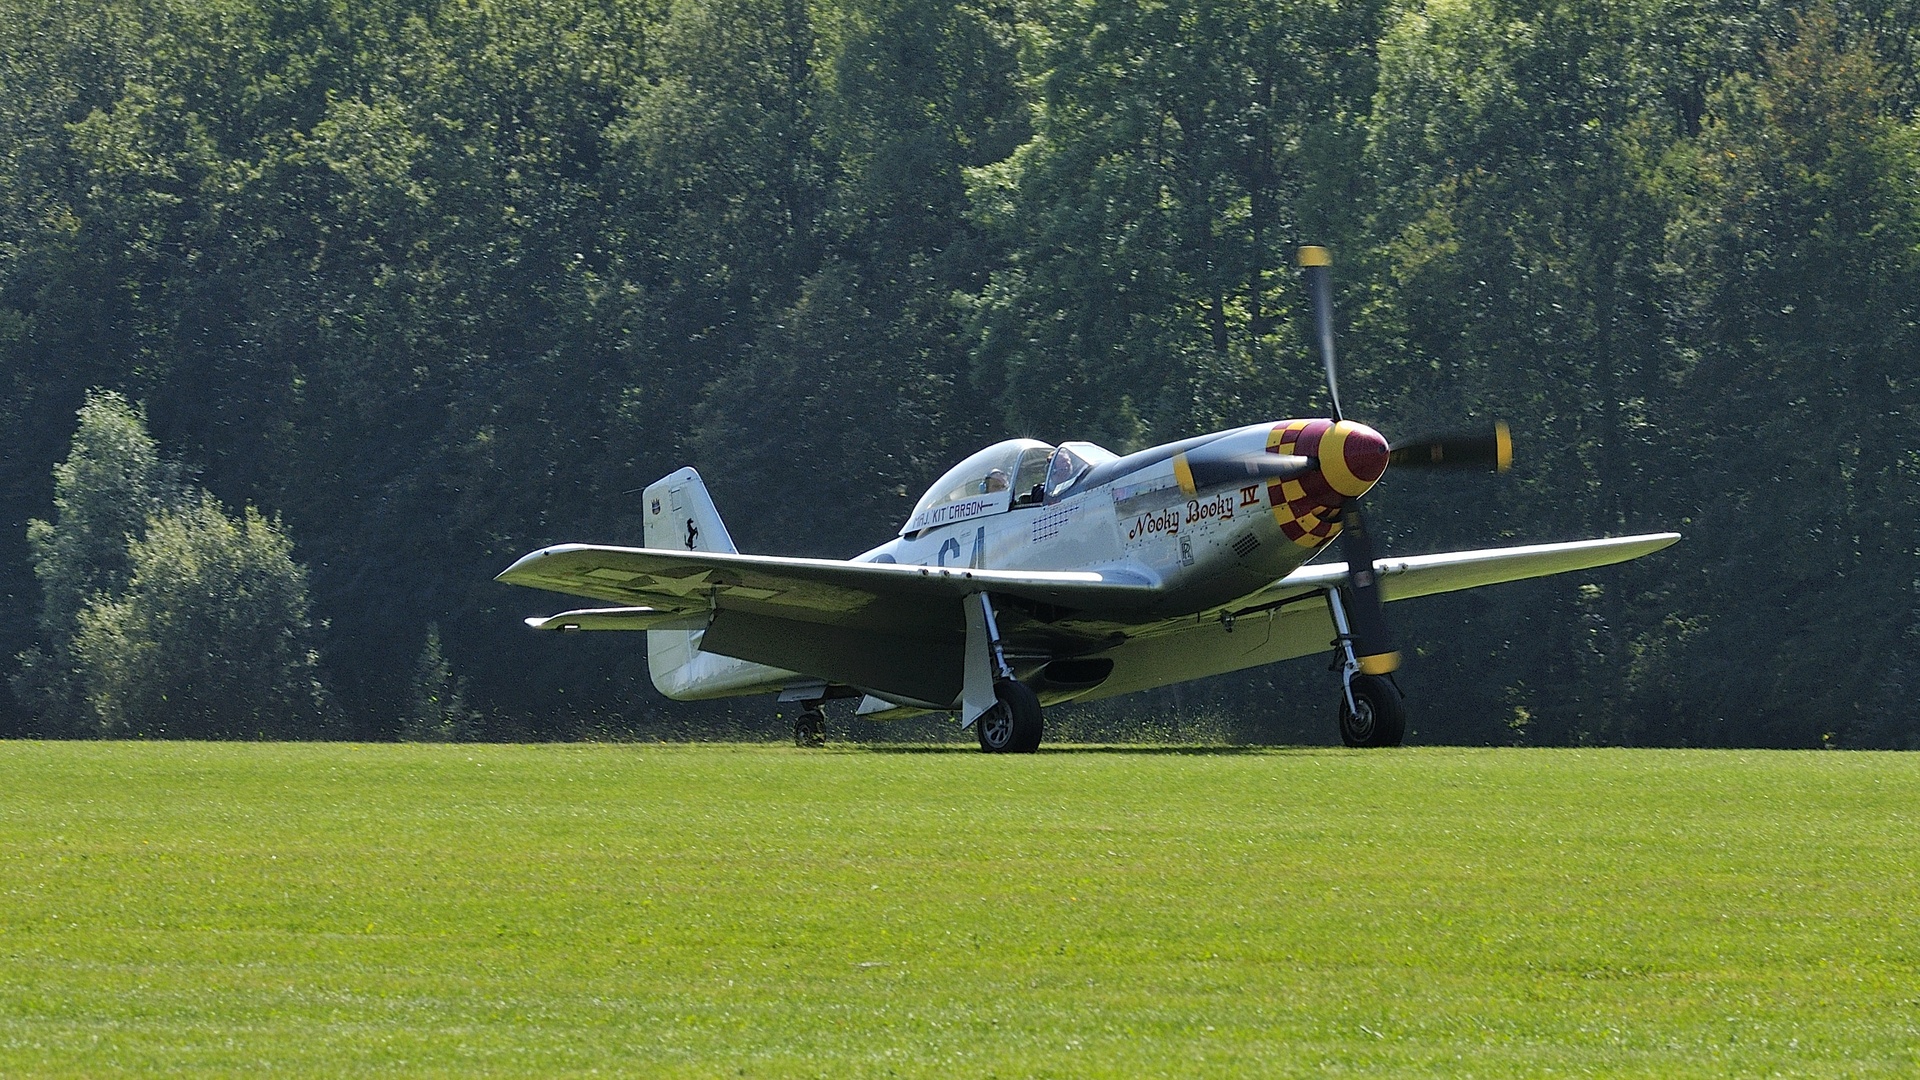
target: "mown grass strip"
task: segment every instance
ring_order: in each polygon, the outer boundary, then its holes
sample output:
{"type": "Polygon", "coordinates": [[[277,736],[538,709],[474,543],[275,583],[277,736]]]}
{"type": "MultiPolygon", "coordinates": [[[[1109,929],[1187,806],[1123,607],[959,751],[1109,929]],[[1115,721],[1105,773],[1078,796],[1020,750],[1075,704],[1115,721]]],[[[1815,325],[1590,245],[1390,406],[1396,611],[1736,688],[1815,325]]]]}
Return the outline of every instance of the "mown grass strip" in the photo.
{"type": "Polygon", "coordinates": [[[1893,754],[1489,750],[1170,752],[1131,749],[1002,758],[959,752],[796,751],[761,747],[459,746],[0,743],[0,1075],[247,1074],[818,1076],[1472,1075],[1901,1076],[1920,1070],[1920,758],[1893,754]]]}

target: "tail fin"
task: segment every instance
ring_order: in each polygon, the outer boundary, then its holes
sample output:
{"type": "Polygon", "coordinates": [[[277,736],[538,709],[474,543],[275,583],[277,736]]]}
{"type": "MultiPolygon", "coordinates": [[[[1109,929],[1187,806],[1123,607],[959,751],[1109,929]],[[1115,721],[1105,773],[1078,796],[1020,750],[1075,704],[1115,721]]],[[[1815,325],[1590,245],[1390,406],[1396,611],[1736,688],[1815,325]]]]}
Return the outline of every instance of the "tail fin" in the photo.
{"type": "Polygon", "coordinates": [[[737,551],[698,472],[689,466],[672,473],[648,486],[645,491],[646,511],[643,521],[643,537],[646,547],[730,553],[737,551]]]}
{"type": "MultiPolygon", "coordinates": [[[[704,630],[646,630],[650,676],[657,689],[666,696],[680,700],[721,696],[778,688],[780,671],[699,650],[704,630]]],[[[683,468],[649,485],[644,492],[643,541],[650,548],[732,553],[737,551],[699,474],[693,468],[683,468]]]]}

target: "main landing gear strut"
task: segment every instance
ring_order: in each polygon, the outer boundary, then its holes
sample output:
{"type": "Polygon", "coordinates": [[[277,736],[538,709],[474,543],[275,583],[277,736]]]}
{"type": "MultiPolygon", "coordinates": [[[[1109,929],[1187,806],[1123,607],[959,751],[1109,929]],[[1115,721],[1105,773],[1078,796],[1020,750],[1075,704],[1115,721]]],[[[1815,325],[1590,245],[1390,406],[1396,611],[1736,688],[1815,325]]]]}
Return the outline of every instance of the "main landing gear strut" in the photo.
{"type": "Polygon", "coordinates": [[[1340,589],[1329,589],[1326,595],[1335,632],[1336,668],[1340,671],[1343,687],[1338,707],[1341,736],[1345,746],[1372,748],[1401,746],[1405,734],[1406,716],[1402,695],[1389,677],[1362,674],[1340,589]]]}
{"type": "Polygon", "coordinates": [[[1034,691],[1016,679],[1005,658],[990,599],[985,592],[972,594],[966,608],[967,636],[962,695],[963,725],[974,725],[981,751],[991,753],[1032,753],[1041,742],[1043,727],[1041,705],[1034,691]]]}

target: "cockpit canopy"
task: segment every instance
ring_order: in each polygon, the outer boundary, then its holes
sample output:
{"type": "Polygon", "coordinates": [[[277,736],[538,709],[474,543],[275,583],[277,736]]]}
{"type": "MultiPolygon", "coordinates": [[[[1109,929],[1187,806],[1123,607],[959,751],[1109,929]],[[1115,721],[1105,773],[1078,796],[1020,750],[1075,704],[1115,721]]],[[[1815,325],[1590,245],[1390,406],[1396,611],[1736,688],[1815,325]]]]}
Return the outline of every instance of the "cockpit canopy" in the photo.
{"type": "Polygon", "coordinates": [[[1045,480],[1045,497],[1054,498],[1067,492],[1079,478],[1095,466],[1118,459],[1117,455],[1094,443],[1075,441],[1061,443],[1051,456],[1045,480]]]}
{"type": "Polygon", "coordinates": [[[1034,489],[1042,484],[1053,447],[1037,440],[1015,439],[994,444],[961,461],[934,483],[919,501],[901,531],[902,535],[983,515],[1004,512],[1014,504],[1017,493],[1023,500],[1034,496],[1034,489]]]}
{"type": "Polygon", "coordinates": [[[1064,443],[1058,448],[1035,439],[1012,439],[992,445],[958,463],[929,488],[899,532],[907,534],[976,517],[1004,512],[1017,506],[1036,505],[1063,492],[1080,475],[1093,465],[1115,458],[1113,454],[1091,443],[1064,443]]]}

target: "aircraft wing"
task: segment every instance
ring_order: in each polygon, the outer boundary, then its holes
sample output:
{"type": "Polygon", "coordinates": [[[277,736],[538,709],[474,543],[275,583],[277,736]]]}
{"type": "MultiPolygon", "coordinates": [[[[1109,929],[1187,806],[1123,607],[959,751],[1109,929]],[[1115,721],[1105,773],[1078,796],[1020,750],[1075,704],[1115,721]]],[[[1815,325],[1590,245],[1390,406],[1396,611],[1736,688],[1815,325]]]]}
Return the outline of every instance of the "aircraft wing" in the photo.
{"type": "MultiPolygon", "coordinates": [[[[1126,628],[1126,638],[1099,654],[1116,663],[1111,677],[1083,697],[1092,700],[1324,652],[1331,647],[1331,625],[1325,591],[1347,582],[1346,563],[1307,564],[1260,592],[1201,615],[1126,628]]],[[[1666,533],[1621,538],[1443,553],[1376,560],[1385,599],[1397,600],[1602,566],[1629,560],[1664,548],[1679,539],[1678,534],[1666,533]]]]}
{"type": "MultiPolygon", "coordinates": [[[[562,545],[530,553],[498,576],[504,582],[614,602],[622,607],[573,611],[527,623],[541,629],[704,629],[699,649],[942,708],[958,699],[965,636],[962,597],[982,590],[994,594],[1010,662],[1034,671],[1051,658],[1109,656],[1119,664],[1095,696],[1169,683],[1325,650],[1327,643],[1324,591],[1346,581],[1346,564],[1308,565],[1231,606],[1170,620],[1143,614],[1163,598],[1157,588],[1120,570],[1020,571],[928,567],[661,549],[562,545]],[[1268,616],[1260,637],[1231,630],[1261,612],[1268,616]]],[[[1665,534],[1391,558],[1376,562],[1386,600],[1396,600],[1606,565],[1660,550],[1679,538],[1665,534]]]]}
{"type": "MultiPolygon", "coordinates": [[[[1667,547],[1680,539],[1680,534],[1669,532],[1561,543],[1484,549],[1382,559],[1375,561],[1384,600],[1393,601],[1597,567],[1631,560],[1667,547]]],[[[1348,572],[1346,562],[1305,565],[1251,599],[1248,607],[1322,590],[1345,582],[1348,572]]]]}
{"type": "Polygon", "coordinates": [[[523,621],[532,629],[570,631],[601,630],[697,629],[705,623],[705,612],[692,614],[646,607],[617,607],[570,610],[552,616],[527,618],[523,621]]]}
{"type": "Polygon", "coordinates": [[[763,609],[812,623],[854,625],[902,621],[885,610],[911,603],[956,599],[981,591],[1064,607],[1112,610],[1147,602],[1158,593],[1145,579],[1115,571],[1006,571],[812,559],[714,552],[569,544],[545,548],[523,557],[496,578],[503,582],[683,614],[714,609],[763,609]]]}
{"type": "Polygon", "coordinates": [[[807,559],[714,552],[562,544],[528,554],[498,576],[500,581],[619,603],[621,608],[577,611],[527,622],[541,629],[703,629],[700,650],[945,707],[959,694],[966,629],[962,598],[988,590],[1009,607],[1001,621],[1003,636],[1038,655],[1085,652],[1091,645],[1086,627],[1045,625],[1045,619],[1065,610],[1107,620],[1097,633],[1103,636],[1161,595],[1148,582],[1120,571],[1005,571],[807,559]]]}

